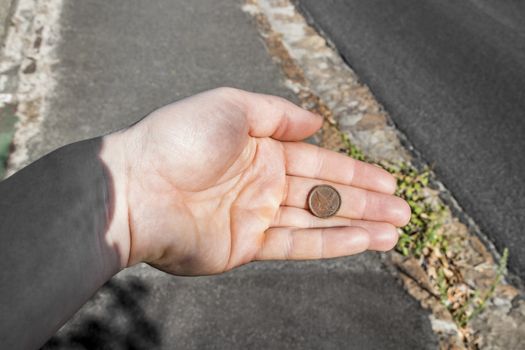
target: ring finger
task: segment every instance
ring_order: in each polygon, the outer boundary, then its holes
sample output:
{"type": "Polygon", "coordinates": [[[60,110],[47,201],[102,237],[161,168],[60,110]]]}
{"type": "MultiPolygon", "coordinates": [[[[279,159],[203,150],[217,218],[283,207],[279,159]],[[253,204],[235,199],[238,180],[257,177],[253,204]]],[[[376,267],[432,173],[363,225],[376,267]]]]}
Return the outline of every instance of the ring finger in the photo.
{"type": "Polygon", "coordinates": [[[284,227],[301,228],[305,229],[314,228],[320,228],[341,227],[345,226],[350,227],[361,227],[370,233],[370,244],[368,249],[372,250],[385,251],[392,249],[395,245],[399,237],[397,230],[391,223],[381,222],[352,219],[336,216],[324,219],[313,216],[309,211],[299,208],[281,206],[270,228],[284,227]]]}

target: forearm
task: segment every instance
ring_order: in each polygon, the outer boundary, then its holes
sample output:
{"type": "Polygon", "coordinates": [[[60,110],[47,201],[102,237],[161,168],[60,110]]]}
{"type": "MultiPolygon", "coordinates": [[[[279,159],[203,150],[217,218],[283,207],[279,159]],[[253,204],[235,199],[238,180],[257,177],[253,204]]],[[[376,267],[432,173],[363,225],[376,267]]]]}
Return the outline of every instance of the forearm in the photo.
{"type": "Polygon", "coordinates": [[[102,137],[69,145],[53,152],[20,171],[0,184],[0,344],[7,349],[30,349],[39,347],[89,299],[98,288],[125,265],[127,254],[117,241],[114,232],[124,233],[127,222],[123,216],[121,199],[117,199],[115,185],[120,187],[103,158],[103,146],[102,137]]]}

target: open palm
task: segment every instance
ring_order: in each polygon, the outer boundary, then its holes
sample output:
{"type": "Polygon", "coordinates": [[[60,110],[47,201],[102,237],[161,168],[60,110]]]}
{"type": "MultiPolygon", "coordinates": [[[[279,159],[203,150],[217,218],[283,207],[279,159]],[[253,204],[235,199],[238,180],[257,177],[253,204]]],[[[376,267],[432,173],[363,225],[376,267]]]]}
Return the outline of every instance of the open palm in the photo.
{"type": "Polygon", "coordinates": [[[170,273],[187,275],[219,273],[254,260],[271,259],[302,259],[323,258],[354,254],[368,249],[385,250],[392,248],[397,240],[396,226],[404,225],[409,220],[410,210],[404,201],[392,195],[395,189],[394,179],[382,169],[318,147],[298,142],[312,134],[321,126],[322,119],[278,97],[222,88],[203,93],[159,109],[125,132],[133,142],[127,148],[127,197],[131,246],[129,264],[144,261],[170,273]],[[336,217],[325,219],[316,218],[307,211],[306,199],[311,187],[322,183],[332,184],[341,194],[342,206],[336,217]]]}

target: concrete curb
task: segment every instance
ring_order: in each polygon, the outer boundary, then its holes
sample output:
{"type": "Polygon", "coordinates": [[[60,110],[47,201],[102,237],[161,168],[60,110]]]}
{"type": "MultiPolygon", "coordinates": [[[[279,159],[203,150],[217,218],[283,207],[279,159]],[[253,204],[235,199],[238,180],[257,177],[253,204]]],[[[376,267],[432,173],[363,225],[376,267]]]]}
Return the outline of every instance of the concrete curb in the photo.
{"type": "Polygon", "coordinates": [[[7,171],[8,176],[28,163],[28,149],[39,135],[39,128],[43,120],[47,106],[47,102],[55,86],[51,68],[55,61],[54,50],[59,40],[59,30],[58,21],[63,0],[42,1],[28,0],[16,0],[11,7],[12,14],[5,36],[5,41],[0,59],[0,109],[7,105],[14,106],[18,120],[16,124],[11,146],[12,150],[8,158],[7,171]]]}
{"type": "Polygon", "coordinates": [[[3,45],[3,41],[9,24],[9,19],[12,14],[12,11],[15,6],[15,1],[11,0],[0,0],[0,47],[4,46],[3,45]]]}

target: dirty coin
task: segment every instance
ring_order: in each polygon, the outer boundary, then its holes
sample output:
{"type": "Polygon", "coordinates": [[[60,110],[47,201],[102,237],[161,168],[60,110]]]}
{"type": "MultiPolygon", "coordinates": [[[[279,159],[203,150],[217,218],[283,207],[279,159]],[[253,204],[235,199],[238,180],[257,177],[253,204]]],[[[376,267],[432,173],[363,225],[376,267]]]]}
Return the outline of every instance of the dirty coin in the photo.
{"type": "Polygon", "coordinates": [[[335,215],[340,208],[341,204],[341,197],[337,190],[333,187],[329,185],[319,185],[314,187],[310,190],[307,201],[309,209],[313,215],[322,218],[327,218],[335,215]]]}

